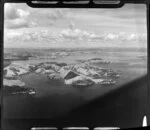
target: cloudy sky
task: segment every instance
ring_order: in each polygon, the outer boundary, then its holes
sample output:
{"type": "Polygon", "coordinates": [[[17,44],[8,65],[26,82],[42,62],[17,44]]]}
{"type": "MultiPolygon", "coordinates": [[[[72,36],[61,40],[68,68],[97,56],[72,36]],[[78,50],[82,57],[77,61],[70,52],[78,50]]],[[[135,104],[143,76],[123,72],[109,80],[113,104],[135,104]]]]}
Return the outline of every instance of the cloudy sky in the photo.
{"type": "Polygon", "coordinates": [[[57,47],[113,47],[111,46],[118,47],[146,47],[146,9],[145,5],[135,5],[129,4],[131,5],[126,4],[124,7],[116,9],[55,9],[47,9],[33,8],[29,7],[25,4],[21,4],[17,3],[18,4],[6,3],[5,6],[4,36],[4,47],[34,47],[32,48],[41,47],[47,47],[45,48],[57,47]]]}

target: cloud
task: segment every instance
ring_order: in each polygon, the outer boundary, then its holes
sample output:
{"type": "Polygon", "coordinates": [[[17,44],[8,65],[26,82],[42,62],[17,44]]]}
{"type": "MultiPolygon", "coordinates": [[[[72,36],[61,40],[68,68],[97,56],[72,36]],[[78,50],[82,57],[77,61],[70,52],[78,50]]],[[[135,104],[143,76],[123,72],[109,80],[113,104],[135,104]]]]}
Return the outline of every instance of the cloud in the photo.
{"type": "Polygon", "coordinates": [[[17,12],[17,9],[15,8],[10,4],[5,4],[5,19],[14,19],[19,18],[19,16],[17,12]]]}
{"type": "Polygon", "coordinates": [[[6,4],[5,7],[5,19],[10,19],[11,20],[20,18],[24,18],[23,19],[28,17],[30,14],[28,11],[24,11],[23,9],[17,9],[14,5],[8,4],[6,4]]]}
{"type": "Polygon", "coordinates": [[[95,34],[87,32],[88,31],[84,31],[79,29],[70,30],[72,29],[65,29],[63,30],[62,30],[60,34],[62,38],[63,36],[64,39],[77,40],[82,40],[91,38],[95,36],[95,34]]]}
{"type": "Polygon", "coordinates": [[[56,37],[54,33],[50,31],[46,30],[42,30],[38,31],[38,30],[36,31],[31,31],[33,32],[29,31],[21,32],[11,31],[7,32],[9,31],[6,31],[4,36],[5,36],[4,40],[7,41],[12,41],[27,42],[29,41],[34,42],[39,42],[41,43],[46,41],[47,42],[51,42],[49,41],[54,42],[59,38],[57,37],[56,37]]]}
{"type": "Polygon", "coordinates": [[[14,32],[16,31],[10,32],[9,33],[6,29],[6,32],[4,29],[4,40],[14,40],[22,36],[23,33],[19,32],[14,32]]]}
{"type": "Polygon", "coordinates": [[[61,33],[61,35],[64,39],[71,40],[83,40],[98,41],[105,41],[103,42],[108,41],[145,41],[147,40],[147,36],[146,33],[127,33],[123,32],[115,33],[97,34],[91,33],[85,31],[79,30],[81,29],[76,29],[72,31],[73,30],[67,29],[65,31],[64,29],[61,33]]]}
{"type": "Polygon", "coordinates": [[[28,18],[30,14],[31,13],[27,11],[22,9],[16,8],[16,6],[12,4],[8,4],[8,2],[5,6],[5,26],[8,28],[19,28],[30,27],[36,24],[28,18]]]}
{"type": "Polygon", "coordinates": [[[65,29],[61,31],[56,33],[56,32],[48,30],[44,29],[46,30],[27,31],[23,32],[9,31],[11,32],[5,32],[5,40],[12,41],[16,40],[21,42],[22,41],[26,42],[28,41],[42,43],[46,42],[48,43],[50,42],[65,43],[65,41],[70,41],[70,43],[74,41],[92,41],[98,44],[101,42],[103,43],[108,42],[119,41],[116,43],[129,42],[134,42],[145,41],[147,40],[147,36],[146,33],[131,33],[123,32],[113,33],[113,32],[101,34],[96,34],[88,32],[83,30],[77,29],[72,30],[70,29],[65,29]]]}
{"type": "Polygon", "coordinates": [[[30,14],[30,12],[22,10],[23,9],[17,9],[17,14],[18,14],[20,18],[24,18],[29,16],[30,14]]]}
{"type": "Polygon", "coordinates": [[[65,18],[66,14],[64,10],[56,9],[53,10],[48,13],[47,11],[48,15],[48,18],[55,21],[56,20],[57,20],[65,18]]]}
{"type": "Polygon", "coordinates": [[[96,36],[94,33],[87,32],[87,31],[76,28],[75,29],[75,25],[73,21],[71,21],[69,25],[69,28],[68,29],[64,29],[60,32],[60,36],[65,39],[74,40],[83,40],[92,38],[96,36]]]}
{"type": "Polygon", "coordinates": [[[10,20],[6,22],[6,27],[9,28],[16,28],[29,27],[30,24],[26,21],[28,20],[22,19],[16,19],[14,20],[10,20]]]}
{"type": "Polygon", "coordinates": [[[131,32],[133,33],[123,32],[119,32],[117,33],[108,33],[101,35],[97,35],[97,36],[92,38],[93,41],[97,40],[108,41],[120,41],[118,42],[124,41],[128,41],[132,42],[139,41],[146,41],[147,39],[147,34],[145,33],[135,33],[131,32]]]}
{"type": "Polygon", "coordinates": [[[97,41],[143,41],[147,40],[147,36],[146,33],[138,33],[130,32],[132,33],[126,32],[119,32],[115,33],[111,32],[109,33],[97,34],[86,31],[79,29],[75,28],[75,24],[72,22],[71,21],[69,28],[67,29],[65,29],[60,32],[60,36],[65,40],[67,39],[68,40],[80,40],[97,41]]]}

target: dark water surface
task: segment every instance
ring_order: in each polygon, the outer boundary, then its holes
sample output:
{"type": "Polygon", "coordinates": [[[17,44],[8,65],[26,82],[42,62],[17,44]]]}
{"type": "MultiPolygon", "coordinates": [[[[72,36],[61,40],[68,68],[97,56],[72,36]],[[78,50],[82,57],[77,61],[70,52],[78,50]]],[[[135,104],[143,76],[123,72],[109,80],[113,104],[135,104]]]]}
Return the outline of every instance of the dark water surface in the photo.
{"type": "Polygon", "coordinates": [[[85,88],[75,88],[71,86],[67,85],[64,85],[63,81],[59,80],[52,80],[48,79],[48,77],[41,75],[40,75],[33,73],[28,74],[21,77],[23,82],[25,82],[27,87],[31,87],[35,89],[36,91],[36,95],[18,95],[8,96],[4,97],[4,109],[5,107],[4,116],[6,118],[52,118],[67,111],[69,111],[74,108],[95,99],[96,98],[100,96],[105,95],[105,93],[109,92],[122,86],[122,85],[132,81],[133,80],[145,74],[143,73],[145,68],[137,67],[135,69],[135,66],[130,68],[126,65],[115,64],[111,64],[107,66],[109,69],[110,65],[112,69],[116,71],[120,71],[120,77],[115,85],[103,86],[99,85],[95,85],[85,88]],[[142,70],[141,72],[138,70],[142,70]]]}
{"type": "MultiPolygon", "coordinates": [[[[23,123],[23,125],[27,125],[27,127],[31,127],[31,123],[36,124],[34,119],[41,121],[40,119],[46,120],[45,121],[48,126],[48,121],[52,121],[52,119],[56,118],[64,114],[66,114],[91,102],[93,102],[97,99],[105,97],[106,94],[119,89],[124,88],[126,84],[132,82],[138,78],[144,76],[147,72],[146,58],[145,60],[138,57],[144,53],[132,52],[132,51],[127,53],[123,52],[113,52],[105,52],[98,54],[83,54],[81,58],[81,54],[76,54],[72,56],[57,59],[58,61],[68,63],[76,62],[77,59],[87,59],[97,57],[101,57],[104,59],[114,61],[109,64],[94,64],[100,67],[110,68],[120,74],[120,78],[117,79],[117,83],[114,85],[104,86],[98,85],[94,85],[90,87],[84,88],[76,88],[63,84],[63,81],[59,80],[51,80],[44,76],[33,73],[26,75],[21,76],[22,81],[24,81],[27,87],[35,88],[36,92],[36,95],[11,95],[3,97],[3,117],[11,122],[7,121],[12,125],[14,125],[13,122],[23,123]],[[28,121],[30,118],[30,122],[28,121]]],[[[87,126],[94,122],[103,126],[106,125],[120,126],[124,127],[131,126],[135,126],[139,125],[145,112],[146,93],[145,80],[141,82],[135,84],[127,85],[129,89],[120,91],[115,95],[111,96],[105,100],[101,100],[97,103],[101,105],[95,110],[97,106],[89,107],[93,105],[88,106],[81,111],[79,118],[74,121],[83,123],[83,120],[81,116],[86,117],[91,119],[84,124],[87,126]],[[96,113],[99,113],[96,117],[96,113]]],[[[28,62],[39,62],[38,60],[29,60],[28,62]]],[[[17,125],[15,130],[20,130],[17,125]]],[[[40,62],[43,62],[41,59],[40,62]]]]}

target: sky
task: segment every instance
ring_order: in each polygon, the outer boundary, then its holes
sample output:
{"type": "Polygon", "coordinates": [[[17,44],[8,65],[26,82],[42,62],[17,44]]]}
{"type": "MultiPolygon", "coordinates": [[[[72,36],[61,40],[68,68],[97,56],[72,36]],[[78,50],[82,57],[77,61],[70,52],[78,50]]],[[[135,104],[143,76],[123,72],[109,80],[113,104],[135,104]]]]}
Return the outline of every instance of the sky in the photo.
{"type": "Polygon", "coordinates": [[[32,8],[25,4],[21,3],[5,3],[4,18],[4,47],[7,48],[30,48],[52,48],[61,47],[65,48],[92,47],[127,47],[140,48],[142,47],[146,48],[147,43],[146,39],[147,35],[146,22],[146,6],[142,4],[141,5],[125,4],[122,8],[110,9],[77,9],[71,8],[63,9],[59,8],[51,9],[32,8]]]}

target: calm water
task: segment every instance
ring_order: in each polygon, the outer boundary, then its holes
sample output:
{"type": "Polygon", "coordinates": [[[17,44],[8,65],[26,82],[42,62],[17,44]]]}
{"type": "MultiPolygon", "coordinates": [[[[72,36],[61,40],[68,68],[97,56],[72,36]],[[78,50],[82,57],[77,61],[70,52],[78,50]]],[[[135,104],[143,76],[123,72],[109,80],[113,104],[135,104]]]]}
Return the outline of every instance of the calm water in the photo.
{"type": "MultiPolygon", "coordinates": [[[[120,73],[120,77],[117,81],[117,84],[110,86],[106,86],[96,85],[86,88],[75,88],[71,86],[67,86],[63,84],[63,81],[57,80],[51,80],[44,76],[33,73],[28,74],[21,77],[21,79],[25,82],[28,87],[33,87],[36,91],[36,95],[33,96],[29,95],[16,95],[8,96],[4,97],[4,117],[7,118],[51,118],[55,117],[76,107],[95,99],[96,98],[103,95],[108,92],[118,88],[127,83],[133,81],[133,80],[146,74],[147,69],[146,68],[146,59],[143,59],[139,56],[146,56],[146,53],[142,51],[130,51],[126,52],[114,51],[91,51],[80,51],[80,53],[75,52],[68,56],[63,57],[52,60],[50,59],[30,60],[24,62],[35,64],[40,62],[49,61],[56,61],[68,63],[73,63],[78,62],[75,60],[83,59],[98,58],[102,58],[107,61],[111,61],[111,64],[94,64],[100,67],[110,68],[115,71],[120,73]]],[[[25,61],[16,61],[19,62],[23,62],[25,61]]]]}

